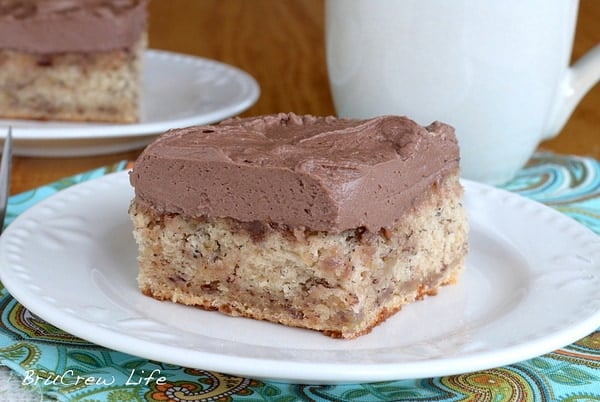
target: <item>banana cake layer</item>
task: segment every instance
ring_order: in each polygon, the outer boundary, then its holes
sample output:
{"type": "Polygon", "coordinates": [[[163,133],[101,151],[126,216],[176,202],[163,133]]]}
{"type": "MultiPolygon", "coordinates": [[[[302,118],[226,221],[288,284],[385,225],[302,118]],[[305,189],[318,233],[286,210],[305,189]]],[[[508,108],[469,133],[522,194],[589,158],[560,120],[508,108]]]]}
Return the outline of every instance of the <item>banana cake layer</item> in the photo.
{"type": "Polygon", "coordinates": [[[153,297],[235,315],[317,330],[334,337],[352,338],[366,333],[406,304],[436,292],[441,285],[455,282],[464,266],[468,229],[459,179],[459,151],[453,128],[438,121],[425,128],[405,117],[387,116],[364,120],[282,114],[229,120],[217,125],[170,130],[145,149],[129,175],[136,194],[129,209],[139,250],[139,285],[142,292],[153,297]]]}
{"type": "Polygon", "coordinates": [[[147,0],[0,0],[0,71],[0,117],[52,120],[127,122],[138,122],[141,91],[141,74],[143,53],[147,45],[147,0]]]}

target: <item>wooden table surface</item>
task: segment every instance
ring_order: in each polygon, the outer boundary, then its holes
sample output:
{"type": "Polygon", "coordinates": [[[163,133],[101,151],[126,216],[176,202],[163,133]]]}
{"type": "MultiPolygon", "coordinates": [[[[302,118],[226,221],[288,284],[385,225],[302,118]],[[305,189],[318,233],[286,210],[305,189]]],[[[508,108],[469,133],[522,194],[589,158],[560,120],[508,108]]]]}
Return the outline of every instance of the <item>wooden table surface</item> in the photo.
{"type": "MultiPolygon", "coordinates": [[[[218,60],[239,67],[254,76],[261,86],[261,96],[255,105],[245,112],[245,116],[289,111],[319,115],[335,114],[329,89],[325,61],[323,0],[152,0],[150,4],[149,38],[150,47],[195,55],[218,60]]],[[[139,150],[125,153],[79,158],[48,158],[14,157],[11,193],[15,194],[64,177],[125,159],[132,160],[139,154],[139,150]]],[[[577,108],[564,129],[556,138],[541,144],[542,148],[560,153],[586,155],[600,159],[600,84],[590,91],[577,108]]],[[[600,0],[581,0],[579,18],[573,53],[574,60],[600,41],[600,0]]]]}

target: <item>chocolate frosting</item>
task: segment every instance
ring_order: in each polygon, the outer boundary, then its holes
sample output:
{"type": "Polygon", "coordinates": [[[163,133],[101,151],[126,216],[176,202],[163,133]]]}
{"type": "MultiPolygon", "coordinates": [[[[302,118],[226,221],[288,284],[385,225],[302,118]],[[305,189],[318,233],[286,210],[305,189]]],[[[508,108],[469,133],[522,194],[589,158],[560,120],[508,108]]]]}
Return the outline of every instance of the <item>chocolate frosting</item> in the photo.
{"type": "Polygon", "coordinates": [[[107,51],[125,48],[131,48],[146,30],[147,12],[147,0],[0,0],[0,48],[41,54],[83,51],[107,51]]]}
{"type": "Polygon", "coordinates": [[[279,114],[252,118],[234,118],[212,126],[199,126],[168,131],[147,147],[138,159],[130,175],[137,202],[151,206],[164,213],[177,213],[193,217],[230,217],[244,222],[265,221],[313,230],[335,232],[361,227],[373,231],[392,226],[401,215],[415,205],[423,193],[447,174],[458,170],[459,150],[453,128],[438,121],[425,128],[405,117],[387,116],[364,120],[279,114]]]}

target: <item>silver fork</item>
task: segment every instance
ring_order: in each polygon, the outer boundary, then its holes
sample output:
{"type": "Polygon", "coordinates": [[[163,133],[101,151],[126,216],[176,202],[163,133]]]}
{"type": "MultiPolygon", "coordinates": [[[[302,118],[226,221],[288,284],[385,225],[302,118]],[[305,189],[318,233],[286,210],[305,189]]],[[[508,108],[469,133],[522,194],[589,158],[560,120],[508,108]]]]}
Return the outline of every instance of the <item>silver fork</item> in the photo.
{"type": "Polygon", "coordinates": [[[0,231],[0,235],[4,228],[8,200],[10,193],[10,179],[12,160],[12,127],[8,127],[8,132],[4,141],[0,164],[0,224],[1,222],[0,231]]]}

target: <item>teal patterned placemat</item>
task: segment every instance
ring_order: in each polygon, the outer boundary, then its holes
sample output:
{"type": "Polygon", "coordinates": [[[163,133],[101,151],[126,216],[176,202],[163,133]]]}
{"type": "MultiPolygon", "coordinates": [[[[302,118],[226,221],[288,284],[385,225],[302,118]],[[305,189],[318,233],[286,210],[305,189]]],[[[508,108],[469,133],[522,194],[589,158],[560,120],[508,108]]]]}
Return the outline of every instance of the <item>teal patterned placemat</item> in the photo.
{"type": "MultiPolygon", "coordinates": [[[[573,402],[600,401],[600,330],[569,346],[533,359],[494,369],[437,378],[396,381],[357,385],[309,385],[272,383],[161,363],[106,349],[70,335],[36,317],[17,302],[0,285],[0,362],[14,370],[22,379],[22,384],[39,390],[61,401],[171,401],[276,401],[280,402],[305,401],[565,401],[573,402]]],[[[546,204],[572,217],[600,234],[600,164],[593,159],[549,154],[536,154],[529,164],[505,188],[546,204]]],[[[9,202],[8,222],[39,201],[71,185],[104,175],[110,172],[127,169],[129,165],[124,162],[79,175],[12,197],[9,202]]]]}

